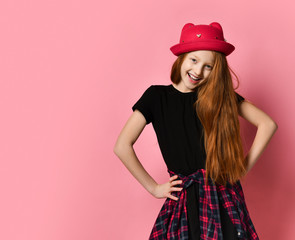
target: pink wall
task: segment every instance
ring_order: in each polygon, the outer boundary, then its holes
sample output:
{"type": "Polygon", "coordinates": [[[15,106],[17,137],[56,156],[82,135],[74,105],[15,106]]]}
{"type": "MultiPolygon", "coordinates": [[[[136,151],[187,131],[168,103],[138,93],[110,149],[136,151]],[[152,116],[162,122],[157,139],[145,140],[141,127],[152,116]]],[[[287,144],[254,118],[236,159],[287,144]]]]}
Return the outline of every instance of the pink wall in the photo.
{"type": "MultiPolygon", "coordinates": [[[[0,108],[1,112],[0,125],[0,239],[11,240],[66,240],[115,239],[130,240],[147,239],[164,199],[155,199],[137,182],[113,153],[113,147],[121,129],[132,112],[131,107],[147,87],[153,84],[170,84],[169,73],[171,65],[175,58],[168,48],[178,41],[181,28],[184,23],[208,24],[214,21],[220,22],[224,29],[226,39],[237,48],[227,59],[240,78],[241,84],[238,91],[270,115],[278,123],[279,128],[269,146],[243,183],[248,207],[258,233],[263,240],[294,239],[294,204],[295,199],[294,182],[295,153],[294,142],[294,99],[294,46],[295,32],[294,5],[292,1],[238,1],[234,0],[218,1],[175,0],[163,1],[101,1],[77,0],[17,1],[1,1],[0,6],[0,108]]],[[[168,180],[168,174],[152,126],[148,124],[135,145],[136,152],[145,167],[160,184],[168,180]]],[[[246,146],[250,146],[256,129],[242,119],[242,131],[246,146]]]]}

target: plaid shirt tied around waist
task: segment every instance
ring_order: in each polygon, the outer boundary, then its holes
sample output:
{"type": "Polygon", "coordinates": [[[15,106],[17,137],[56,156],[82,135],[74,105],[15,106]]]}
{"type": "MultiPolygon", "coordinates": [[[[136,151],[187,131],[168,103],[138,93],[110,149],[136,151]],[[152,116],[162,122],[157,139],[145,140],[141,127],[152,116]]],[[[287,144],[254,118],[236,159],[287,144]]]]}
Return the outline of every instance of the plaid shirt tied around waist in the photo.
{"type": "Polygon", "coordinates": [[[205,185],[205,169],[201,169],[187,176],[175,173],[168,169],[170,176],[176,175],[184,182],[177,186],[183,187],[182,191],[176,191],[171,194],[179,198],[177,201],[167,198],[162,207],[151,232],[149,240],[185,240],[189,239],[188,229],[186,201],[187,193],[187,188],[196,182],[199,184],[199,215],[201,235],[199,239],[212,240],[223,240],[221,225],[219,206],[219,200],[222,203],[237,231],[238,238],[242,240],[259,240],[259,239],[249,215],[248,210],[246,206],[242,187],[239,180],[234,185],[228,184],[225,186],[213,184],[212,180],[208,178],[208,186],[205,185]]]}

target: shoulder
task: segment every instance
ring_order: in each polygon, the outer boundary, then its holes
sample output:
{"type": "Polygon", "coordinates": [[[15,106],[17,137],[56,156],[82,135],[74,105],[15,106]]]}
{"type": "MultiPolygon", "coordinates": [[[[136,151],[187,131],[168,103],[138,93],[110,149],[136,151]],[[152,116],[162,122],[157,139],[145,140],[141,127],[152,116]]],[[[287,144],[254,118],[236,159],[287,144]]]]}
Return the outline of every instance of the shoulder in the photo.
{"type": "Polygon", "coordinates": [[[240,103],[246,99],[238,93],[239,92],[234,91],[235,93],[237,102],[240,103]]]}
{"type": "Polygon", "coordinates": [[[134,105],[133,104],[132,108],[134,112],[136,108],[137,109],[142,113],[146,120],[147,124],[153,121],[154,119],[155,112],[156,106],[158,106],[161,100],[161,93],[165,91],[166,87],[163,85],[149,85],[144,92],[134,105]]]}
{"type": "Polygon", "coordinates": [[[161,93],[166,91],[167,87],[168,86],[162,85],[150,85],[140,94],[141,96],[136,104],[136,105],[140,104],[153,105],[160,99],[161,93]]]}
{"type": "Polygon", "coordinates": [[[165,91],[170,88],[168,87],[171,85],[152,85],[148,88],[151,89],[154,91],[159,91],[157,92],[164,91],[165,91]]]}
{"type": "Polygon", "coordinates": [[[169,91],[170,88],[169,85],[151,85],[145,90],[145,94],[151,95],[155,95],[154,96],[162,94],[168,91],[169,91]]]}

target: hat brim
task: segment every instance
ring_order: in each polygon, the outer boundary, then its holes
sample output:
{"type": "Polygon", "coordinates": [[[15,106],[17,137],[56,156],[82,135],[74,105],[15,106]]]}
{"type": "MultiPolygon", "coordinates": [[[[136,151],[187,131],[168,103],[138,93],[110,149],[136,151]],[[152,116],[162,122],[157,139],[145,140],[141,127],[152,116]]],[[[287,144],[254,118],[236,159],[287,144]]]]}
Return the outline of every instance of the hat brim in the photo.
{"type": "Polygon", "coordinates": [[[199,40],[195,42],[181,43],[177,44],[171,47],[170,49],[174,55],[178,56],[183,53],[200,50],[209,50],[218,51],[223,53],[227,56],[235,50],[235,47],[231,44],[224,41],[216,40],[207,40],[201,41],[203,40],[199,40]]]}

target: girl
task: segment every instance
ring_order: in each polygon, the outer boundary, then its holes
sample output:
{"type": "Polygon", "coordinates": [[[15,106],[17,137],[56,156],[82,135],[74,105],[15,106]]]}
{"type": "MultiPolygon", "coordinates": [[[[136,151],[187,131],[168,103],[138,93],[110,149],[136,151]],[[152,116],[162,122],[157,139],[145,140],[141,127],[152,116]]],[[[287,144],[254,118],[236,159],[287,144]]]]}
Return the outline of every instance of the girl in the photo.
{"type": "Polygon", "coordinates": [[[178,57],[172,66],[171,75],[172,85],[151,85],[132,108],[134,112],[128,120],[121,132],[114,147],[114,151],[134,177],[140,182],[145,189],[155,197],[166,199],[152,230],[149,239],[216,239],[220,240],[247,239],[259,239],[248,212],[245,202],[240,180],[254,165],[266,147],[278,126],[268,115],[234,91],[231,74],[232,71],[228,65],[226,57],[236,48],[224,39],[222,27],[219,23],[214,22],[209,25],[195,25],[191,23],[185,24],[181,33],[180,42],[169,49],[178,57]],[[170,175],[169,181],[163,184],[159,184],[148,174],[139,161],[132,146],[148,123],[153,125],[162,154],[170,175]],[[238,116],[239,115],[257,127],[257,133],[248,153],[244,158],[238,116]]]}

